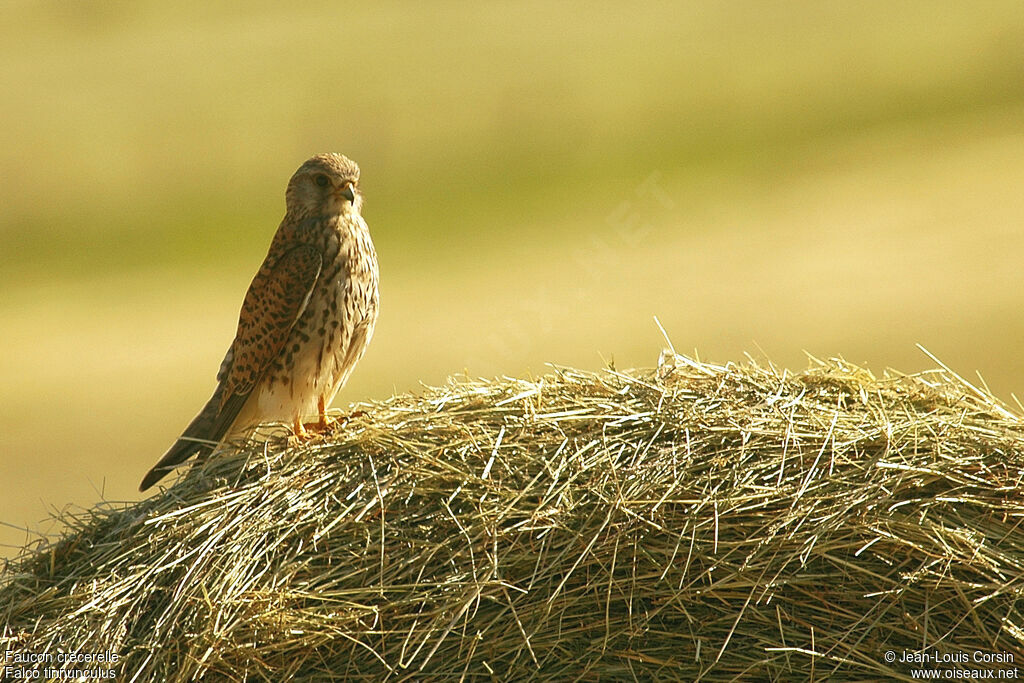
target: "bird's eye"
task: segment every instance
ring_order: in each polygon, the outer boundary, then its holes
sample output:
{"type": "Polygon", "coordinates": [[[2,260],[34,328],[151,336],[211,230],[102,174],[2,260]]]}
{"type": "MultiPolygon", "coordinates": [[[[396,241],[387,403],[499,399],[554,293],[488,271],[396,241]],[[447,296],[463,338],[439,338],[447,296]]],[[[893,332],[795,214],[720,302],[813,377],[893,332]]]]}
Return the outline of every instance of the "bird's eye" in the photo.
{"type": "Polygon", "coordinates": [[[314,177],[314,182],[320,187],[325,187],[329,184],[329,180],[327,176],[323,174],[319,174],[314,177]]]}

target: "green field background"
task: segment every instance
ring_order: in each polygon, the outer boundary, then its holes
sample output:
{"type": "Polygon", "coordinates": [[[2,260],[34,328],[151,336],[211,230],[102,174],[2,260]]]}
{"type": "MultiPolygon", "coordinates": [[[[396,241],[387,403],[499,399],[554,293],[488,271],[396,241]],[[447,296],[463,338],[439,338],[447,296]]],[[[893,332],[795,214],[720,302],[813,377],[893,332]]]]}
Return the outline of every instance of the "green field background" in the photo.
{"type": "Polygon", "coordinates": [[[455,374],[538,376],[549,362],[586,368],[652,366],[665,342],[653,318],[657,315],[678,351],[721,362],[752,356],[803,369],[807,353],[911,372],[935,366],[915,345],[920,343],[950,366],[1008,400],[1024,386],[1024,275],[1024,2],[448,3],[247,2],[243,13],[198,2],[4,2],[0,13],[0,468],[0,554],[9,556],[28,539],[24,528],[53,532],[53,510],[135,498],[137,482],[205,401],[236,324],[241,299],[283,212],[284,183],[304,158],[321,151],[344,152],[362,165],[365,211],[381,260],[382,311],[375,341],[334,407],[413,390],[455,374]]]}

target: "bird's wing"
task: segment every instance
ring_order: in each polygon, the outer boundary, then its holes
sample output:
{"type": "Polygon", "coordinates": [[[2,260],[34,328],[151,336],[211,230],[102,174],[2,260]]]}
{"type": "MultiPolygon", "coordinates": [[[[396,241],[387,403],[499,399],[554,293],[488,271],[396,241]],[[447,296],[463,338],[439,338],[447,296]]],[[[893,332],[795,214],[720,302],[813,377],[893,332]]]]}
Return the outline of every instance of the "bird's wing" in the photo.
{"type": "Polygon", "coordinates": [[[244,299],[235,340],[226,355],[217,375],[218,386],[213,396],[180,437],[143,479],[139,491],[145,491],[179,464],[224,436],[255,387],[284,348],[291,330],[303,312],[319,276],[322,260],[320,252],[312,246],[303,245],[292,249],[272,263],[265,263],[254,278],[244,299]]]}
{"type": "Polygon", "coordinates": [[[305,309],[319,276],[322,264],[322,254],[309,244],[293,248],[284,254],[269,268],[265,266],[257,273],[247,292],[241,309],[236,337],[228,354],[231,362],[219,372],[221,402],[207,439],[218,440],[223,437],[258,383],[283,351],[291,331],[305,309]]]}

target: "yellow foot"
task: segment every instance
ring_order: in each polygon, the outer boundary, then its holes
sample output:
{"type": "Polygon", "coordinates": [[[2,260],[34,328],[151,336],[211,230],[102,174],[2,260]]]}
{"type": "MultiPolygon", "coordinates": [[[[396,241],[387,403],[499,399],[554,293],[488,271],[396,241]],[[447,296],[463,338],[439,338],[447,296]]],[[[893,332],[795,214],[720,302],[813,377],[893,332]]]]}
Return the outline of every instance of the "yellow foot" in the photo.
{"type": "Polygon", "coordinates": [[[318,435],[331,431],[339,425],[343,426],[353,419],[363,416],[367,413],[361,410],[357,410],[347,414],[342,414],[336,417],[329,416],[325,412],[321,412],[316,422],[302,422],[301,419],[297,419],[293,422],[292,429],[296,439],[302,440],[314,438],[318,435]]]}
{"type": "Polygon", "coordinates": [[[335,420],[327,416],[326,411],[326,402],[323,396],[318,398],[318,421],[314,423],[308,423],[304,425],[312,431],[323,432],[327,431],[335,420]]]}
{"type": "Polygon", "coordinates": [[[312,437],[306,427],[309,426],[305,424],[299,419],[294,420],[292,425],[293,437],[298,440],[306,440],[312,437]]]}
{"type": "Polygon", "coordinates": [[[301,427],[310,432],[320,433],[329,431],[338,420],[322,414],[316,422],[306,423],[301,427]]]}

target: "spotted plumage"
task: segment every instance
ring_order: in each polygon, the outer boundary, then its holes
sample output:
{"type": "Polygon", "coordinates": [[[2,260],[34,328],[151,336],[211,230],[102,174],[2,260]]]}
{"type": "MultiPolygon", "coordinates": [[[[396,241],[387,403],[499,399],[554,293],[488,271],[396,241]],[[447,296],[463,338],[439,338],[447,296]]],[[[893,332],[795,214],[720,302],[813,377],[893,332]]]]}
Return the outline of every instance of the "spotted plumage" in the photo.
{"type": "Polygon", "coordinates": [[[291,178],[286,193],[286,214],[271,242],[268,254],[248,289],[241,308],[236,336],[220,367],[213,396],[157,464],[147,473],[139,488],[144,491],[192,455],[209,450],[226,439],[244,435],[262,422],[290,423],[298,434],[303,432],[303,419],[318,416],[320,425],[326,425],[326,410],[371,341],[378,312],[378,268],[375,250],[361,212],[363,200],[359,188],[359,167],[340,154],[320,154],[306,161],[291,178]]]}

